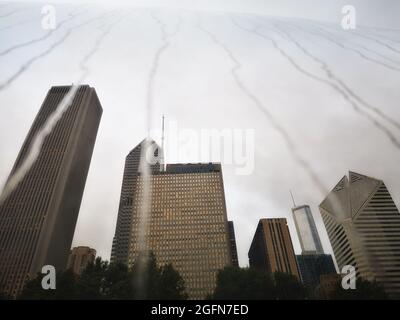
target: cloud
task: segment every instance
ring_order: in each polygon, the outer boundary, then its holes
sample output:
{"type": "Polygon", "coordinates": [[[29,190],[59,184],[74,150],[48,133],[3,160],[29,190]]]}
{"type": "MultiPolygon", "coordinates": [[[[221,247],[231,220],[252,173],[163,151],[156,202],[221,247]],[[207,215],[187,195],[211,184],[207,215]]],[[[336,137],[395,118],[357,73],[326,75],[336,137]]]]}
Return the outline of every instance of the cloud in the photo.
{"type": "MultiPolygon", "coordinates": [[[[182,127],[195,129],[210,128],[254,129],[256,134],[255,172],[248,176],[236,176],[233,166],[223,166],[228,215],[235,223],[241,265],[247,264],[247,252],[259,218],[283,216],[288,219],[292,238],[297,239],[291,217],[290,189],[294,192],[297,202],[311,205],[326,250],[331,251],[317,207],[322,199],[320,192],[303,167],[296,162],[280,135],[255,106],[255,99],[250,99],[246,89],[266,108],[292,139],[297,150],[309,163],[325,188],[331,189],[349,169],[384,180],[395,199],[399,203],[398,165],[399,152],[385,135],[354,111],[340,94],[329,86],[304,75],[268,41],[237,28],[225,14],[229,11],[240,25],[248,26],[249,20],[270,24],[274,20],[261,14],[233,14],[241,11],[294,16],[298,8],[300,16],[337,21],[336,9],[340,7],[340,0],[324,9],[312,6],[313,1],[305,1],[303,9],[287,1],[279,2],[254,1],[248,4],[242,1],[218,2],[203,5],[202,25],[228,48],[241,66],[236,71],[245,90],[240,87],[231,72],[235,64],[225,51],[210,41],[210,37],[197,28],[196,14],[190,10],[197,7],[191,2],[174,2],[184,9],[157,8],[156,14],[170,35],[182,19],[179,32],[168,38],[168,50],[164,50],[156,65],[155,54],[166,41],[161,38],[160,27],[145,8],[138,8],[134,18],[126,19],[114,27],[112,35],[104,39],[100,49],[90,60],[91,71],[86,83],[96,88],[104,110],[92,159],[74,239],[74,245],[88,245],[95,248],[102,257],[109,258],[115,228],[125,155],[146,136],[146,115],[149,73],[157,66],[151,83],[152,105],[151,128],[160,126],[162,113],[182,127]]],[[[5,181],[24,139],[50,85],[70,84],[81,75],[80,61],[91,49],[99,34],[97,23],[80,26],[46,56],[37,60],[9,86],[0,92],[0,181],[5,181]]],[[[305,20],[289,19],[285,26],[296,41],[328,65],[331,72],[356,95],[396,121],[400,121],[398,106],[400,95],[398,91],[399,73],[362,57],[352,50],[346,49],[326,39],[295,29],[291,25],[316,32],[305,20]]],[[[17,43],[44,36],[39,20],[2,31],[1,27],[38,15],[34,5],[32,10],[0,20],[1,41],[0,52],[17,43]]],[[[17,71],[27,61],[62,40],[63,33],[57,31],[49,38],[16,51],[0,60],[2,70],[1,83],[17,71]]],[[[281,47],[301,68],[323,79],[328,76],[320,64],[287,40],[275,33],[281,47]]],[[[397,53],[369,39],[359,37],[356,48],[364,55],[391,65],[399,58],[397,53]],[[372,50],[394,61],[374,55],[372,50]]],[[[377,8],[368,1],[360,12],[360,24],[377,25],[364,20],[377,8]]],[[[67,16],[72,6],[57,4],[59,19],[67,16]]],[[[343,33],[336,41],[354,45],[354,36],[343,33]]],[[[376,11],[377,16],[384,16],[396,6],[392,3],[383,11],[376,11]]],[[[397,33],[383,29],[378,32],[396,40],[397,33]]],[[[176,160],[171,150],[166,150],[167,160],[172,163],[176,160]]],[[[395,125],[387,123],[393,135],[400,136],[395,125]]],[[[90,14],[99,14],[99,7],[89,6],[90,14]]],[[[81,25],[86,19],[79,15],[73,25],[81,25]]],[[[391,46],[399,49],[397,42],[391,42],[391,46]]],[[[389,19],[386,27],[394,28],[389,19]]]]}

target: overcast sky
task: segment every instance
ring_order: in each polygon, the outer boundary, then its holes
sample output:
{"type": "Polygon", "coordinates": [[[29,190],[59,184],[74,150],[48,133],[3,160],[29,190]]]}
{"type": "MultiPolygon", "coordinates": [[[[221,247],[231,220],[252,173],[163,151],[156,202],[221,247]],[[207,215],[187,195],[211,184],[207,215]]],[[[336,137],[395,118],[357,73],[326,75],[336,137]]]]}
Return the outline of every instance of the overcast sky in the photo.
{"type": "MultiPolygon", "coordinates": [[[[170,124],[177,124],[180,129],[192,129],[199,133],[203,129],[255,130],[255,169],[250,175],[238,175],[235,165],[223,164],[223,169],[228,216],[235,224],[240,263],[243,267],[248,264],[247,253],[259,218],[287,217],[296,252],[301,253],[291,214],[292,203],[289,190],[293,192],[297,204],[310,204],[325,250],[332,252],[317,206],[324,199],[324,190],[330,190],[350,170],[384,180],[396,202],[400,203],[399,161],[400,155],[399,103],[400,99],[400,32],[399,1],[351,1],[356,10],[357,28],[353,31],[343,30],[340,25],[342,6],[348,1],[301,1],[233,0],[225,1],[168,1],[139,1],[126,3],[112,16],[75,27],[114,8],[106,2],[100,5],[91,4],[86,11],[80,1],[67,4],[54,1],[58,22],[65,21],[45,39],[0,55],[0,183],[5,181],[34,118],[50,86],[71,84],[80,76],[79,62],[93,47],[107,25],[116,23],[88,63],[91,71],[86,83],[95,88],[104,109],[85,189],[73,244],[91,246],[105,259],[109,259],[117,216],[125,155],[146,136],[146,119],[149,91],[149,73],[156,68],[150,92],[153,103],[151,129],[160,129],[162,113],[166,115],[166,162],[198,162],[197,147],[188,139],[175,140],[170,124]],[[319,177],[323,186],[319,188],[309,173],[319,177]],[[311,169],[308,173],[298,159],[304,160],[311,169]],[[25,71],[15,76],[22,65],[27,65],[25,71]],[[166,38],[163,39],[161,25],[165,25],[166,38]],[[79,13],[74,18],[68,19],[70,12],[79,13]],[[289,151],[287,138],[295,148],[289,151]],[[72,26],[71,33],[60,41],[72,26]],[[322,24],[307,19],[327,22],[322,24]]],[[[40,3],[0,2],[0,53],[13,46],[46,35],[49,31],[41,29],[40,3]]],[[[160,135],[153,137],[160,143],[160,135]]]]}

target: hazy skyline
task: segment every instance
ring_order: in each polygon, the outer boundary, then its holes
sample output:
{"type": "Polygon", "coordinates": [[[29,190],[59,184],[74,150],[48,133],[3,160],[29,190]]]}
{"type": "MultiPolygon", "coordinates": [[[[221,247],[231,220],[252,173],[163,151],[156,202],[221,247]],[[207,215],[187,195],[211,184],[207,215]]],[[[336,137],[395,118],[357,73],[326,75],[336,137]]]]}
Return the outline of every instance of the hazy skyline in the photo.
{"type": "MultiPolygon", "coordinates": [[[[150,9],[140,7],[114,25],[87,64],[91,71],[85,82],[95,88],[104,110],[93,155],[73,244],[91,246],[105,259],[109,259],[117,215],[125,157],[146,135],[145,117],[147,97],[150,93],[153,104],[151,124],[153,129],[161,129],[161,115],[166,114],[166,162],[199,162],[190,139],[172,142],[167,126],[176,121],[180,128],[200,129],[255,129],[255,171],[250,175],[237,175],[233,165],[223,165],[228,220],[234,220],[240,265],[248,265],[247,253],[259,219],[266,217],[287,217],[296,253],[301,253],[291,214],[292,205],[289,190],[293,191],[297,204],[310,204],[325,251],[332,252],[317,206],[325,196],[288,149],[285,140],[259,106],[267,110],[289,136],[301,158],[305,159],[327,190],[332,189],[342,176],[350,170],[384,180],[396,203],[400,203],[399,163],[400,149],[389,135],[400,141],[400,129],[366,107],[371,105],[399,123],[400,33],[389,30],[359,28],[353,33],[340,29],[340,8],[346,1],[333,1],[323,7],[315,1],[304,1],[301,8],[292,1],[276,2],[251,1],[211,2],[198,8],[190,1],[159,1],[150,9]],[[316,25],[306,20],[297,20],[295,16],[328,21],[334,25],[316,25]],[[385,126],[385,131],[358,111],[362,110],[385,126]],[[174,3],[174,8],[157,8],[161,4],[174,3]],[[258,26],[262,36],[249,32],[258,26]],[[200,14],[190,10],[191,6],[202,10],[200,14]],[[153,74],[152,86],[149,94],[149,78],[153,74]],[[291,18],[273,19],[279,14],[291,18]],[[334,83],[340,90],[336,89],[324,81],[334,83]],[[334,78],[322,66],[327,65],[334,78]],[[235,12],[230,16],[225,11],[235,12]]],[[[69,5],[56,3],[58,21],[67,21],[45,38],[0,56],[1,75],[0,86],[12,78],[12,83],[0,90],[0,183],[5,181],[31,125],[49,88],[54,85],[69,85],[80,75],[79,63],[94,47],[105,28],[127,12],[118,11],[106,20],[87,21],[104,14],[105,7],[91,5],[87,10],[76,3],[69,5]],[[38,57],[14,79],[17,70],[33,58],[38,57]],[[80,14],[69,20],[68,14],[75,10],[80,14]]],[[[49,34],[40,25],[40,7],[34,2],[27,7],[19,2],[0,9],[0,28],[0,53],[18,44],[49,34]]],[[[399,5],[396,1],[353,1],[359,24],[397,29],[399,5]]]]}

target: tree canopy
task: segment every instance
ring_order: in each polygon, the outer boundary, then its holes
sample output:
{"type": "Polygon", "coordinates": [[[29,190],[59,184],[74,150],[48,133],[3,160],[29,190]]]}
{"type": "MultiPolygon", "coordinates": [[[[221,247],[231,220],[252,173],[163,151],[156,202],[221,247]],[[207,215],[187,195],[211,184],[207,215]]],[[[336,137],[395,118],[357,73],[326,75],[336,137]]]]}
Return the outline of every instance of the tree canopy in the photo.
{"type": "Polygon", "coordinates": [[[273,299],[275,295],[273,281],[267,274],[254,269],[246,269],[235,267],[226,267],[217,274],[217,286],[211,298],[218,300],[225,299],[229,300],[240,299],[258,300],[263,299],[273,299]]]}
{"type": "Polygon", "coordinates": [[[273,278],[274,278],[275,292],[275,298],[279,300],[290,300],[307,299],[309,296],[306,287],[293,275],[285,273],[279,272],[275,272],[273,278]]]}
{"type": "Polygon", "coordinates": [[[277,272],[271,276],[264,272],[251,268],[226,267],[218,273],[217,280],[217,285],[213,295],[210,297],[213,299],[246,299],[251,300],[270,299],[268,300],[277,299],[281,300],[288,299],[302,299],[306,298],[306,288],[293,276],[288,274],[277,272]]]}
{"type": "Polygon", "coordinates": [[[36,278],[28,282],[25,286],[23,291],[18,299],[55,299],[59,300],[64,299],[156,299],[160,300],[175,299],[186,299],[185,287],[183,279],[170,263],[158,268],[154,254],[148,254],[139,256],[134,266],[130,270],[125,264],[110,264],[98,257],[95,262],[88,265],[81,275],[75,275],[71,270],[61,271],[56,274],[56,290],[44,290],[41,285],[44,274],[39,273],[36,278]]]}
{"type": "MultiPolygon", "coordinates": [[[[218,273],[217,278],[217,285],[213,295],[210,296],[211,299],[222,300],[226,299],[230,300],[237,299],[257,300],[261,299],[280,300],[318,299],[315,295],[302,284],[295,276],[280,272],[276,272],[271,275],[255,269],[249,268],[227,267],[218,273]]],[[[389,299],[381,285],[375,282],[372,282],[359,278],[356,283],[356,289],[352,290],[344,290],[341,285],[340,280],[329,299],[354,300],[377,299],[389,299]]]]}
{"type": "MultiPolygon", "coordinates": [[[[36,278],[27,283],[18,299],[140,299],[170,300],[187,299],[184,281],[178,272],[169,264],[159,267],[153,253],[139,255],[136,262],[130,270],[125,264],[110,264],[98,257],[94,263],[88,265],[81,275],[74,274],[71,270],[57,272],[56,290],[42,290],[41,282],[44,275],[39,273],[36,278]]],[[[215,292],[207,298],[217,300],[233,300],[237,299],[252,300],[282,300],[313,299],[318,298],[311,294],[303,284],[293,275],[277,272],[271,275],[253,268],[226,267],[218,273],[215,292]]],[[[388,296],[380,284],[358,278],[356,284],[356,290],[344,290],[339,281],[335,289],[328,298],[335,300],[351,300],[388,299],[388,296]]],[[[0,299],[8,298],[0,294],[0,299]]]]}
{"type": "Polygon", "coordinates": [[[340,281],[337,284],[334,291],[332,293],[329,298],[333,300],[384,300],[389,298],[384,289],[380,284],[374,281],[370,281],[362,279],[363,278],[358,278],[356,282],[356,289],[348,289],[346,290],[342,288],[340,281]]]}

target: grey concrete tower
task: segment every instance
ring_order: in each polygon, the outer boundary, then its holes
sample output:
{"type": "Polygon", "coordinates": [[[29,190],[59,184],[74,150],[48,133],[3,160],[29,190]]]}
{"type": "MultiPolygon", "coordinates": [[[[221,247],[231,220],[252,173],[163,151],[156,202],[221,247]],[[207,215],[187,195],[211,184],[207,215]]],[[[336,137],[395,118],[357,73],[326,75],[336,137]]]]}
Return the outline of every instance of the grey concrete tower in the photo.
{"type": "MultiPolygon", "coordinates": [[[[45,140],[36,162],[16,188],[0,206],[0,290],[14,297],[21,291],[26,281],[40,271],[43,265],[52,265],[58,270],[65,269],[70,250],[90,162],[102,113],[102,108],[94,88],[82,84],[78,90],[70,106],[45,140]]],[[[34,138],[45,122],[68,92],[72,86],[57,86],[50,89],[37,115],[22,147],[9,177],[17,170],[27,155],[34,138]]]]}
{"type": "Polygon", "coordinates": [[[111,263],[121,263],[128,264],[129,248],[131,240],[131,231],[134,205],[133,200],[135,196],[138,178],[140,175],[140,164],[142,151],[147,146],[149,152],[152,152],[153,161],[150,167],[152,172],[160,172],[162,169],[162,161],[163,157],[161,148],[152,140],[147,140],[145,139],[132,150],[129,153],[126,157],[118,213],[116,228],[112,246],[111,259],[111,263]]]}
{"type": "Polygon", "coordinates": [[[356,269],[357,275],[365,279],[375,280],[383,285],[389,295],[400,298],[400,214],[390,194],[383,181],[352,172],[349,172],[349,179],[345,175],[322,202],[319,207],[335,256],[340,271],[346,265],[353,265],[356,269]]]}

